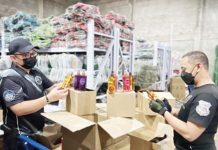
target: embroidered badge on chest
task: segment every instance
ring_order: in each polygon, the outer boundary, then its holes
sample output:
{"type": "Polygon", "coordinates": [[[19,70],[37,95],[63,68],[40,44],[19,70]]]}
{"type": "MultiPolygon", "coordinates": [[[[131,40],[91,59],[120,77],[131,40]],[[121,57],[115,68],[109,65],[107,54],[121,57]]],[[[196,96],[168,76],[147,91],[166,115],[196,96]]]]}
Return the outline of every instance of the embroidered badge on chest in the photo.
{"type": "Polygon", "coordinates": [[[35,76],[35,82],[39,85],[43,84],[42,83],[42,80],[40,76],[35,76]]]}
{"type": "Polygon", "coordinates": [[[16,95],[14,91],[10,90],[7,90],[3,92],[3,96],[5,100],[5,101],[10,102],[15,100],[15,95],[16,95]]]}
{"type": "Polygon", "coordinates": [[[199,104],[196,108],[196,112],[201,116],[208,116],[210,113],[210,108],[212,105],[210,103],[203,100],[201,100],[200,99],[199,104]]]}

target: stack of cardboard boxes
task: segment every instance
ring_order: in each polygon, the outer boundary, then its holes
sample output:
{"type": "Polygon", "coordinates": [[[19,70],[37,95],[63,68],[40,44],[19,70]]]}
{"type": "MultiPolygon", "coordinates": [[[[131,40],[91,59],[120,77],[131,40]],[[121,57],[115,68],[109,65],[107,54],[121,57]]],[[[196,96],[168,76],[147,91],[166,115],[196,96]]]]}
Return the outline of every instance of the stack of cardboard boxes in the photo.
{"type": "MultiPolygon", "coordinates": [[[[63,139],[62,146],[63,150],[81,149],[82,150],[99,150],[103,149],[108,150],[159,150],[161,146],[163,149],[170,150],[174,148],[172,134],[172,129],[169,125],[165,124],[165,121],[163,117],[151,111],[149,107],[149,99],[146,93],[124,92],[117,92],[113,94],[107,94],[107,104],[101,104],[96,108],[96,91],[75,91],[74,89],[70,89],[66,104],[66,111],[49,113],[42,114],[47,118],[61,125],[61,130],[63,134],[63,139]]],[[[175,105],[175,98],[168,92],[157,92],[156,94],[159,98],[164,97],[168,99],[171,105],[175,105]]]]}
{"type": "Polygon", "coordinates": [[[121,114],[116,112],[119,112],[117,106],[121,105],[122,100],[124,100],[120,94],[110,95],[109,100],[113,101],[109,107],[113,107],[115,109],[109,109],[109,113],[106,115],[102,115],[95,112],[96,108],[96,91],[75,91],[74,89],[70,89],[68,97],[66,103],[66,109],[68,112],[64,111],[62,112],[44,113],[43,116],[61,125],[62,126],[63,140],[62,147],[64,150],[81,149],[99,150],[104,149],[123,149],[129,142],[129,138],[127,134],[139,128],[143,127],[142,123],[134,119],[124,118],[120,118],[127,115],[127,117],[134,115],[135,103],[135,93],[133,92],[127,93],[127,96],[123,96],[130,99],[127,105],[131,106],[133,108],[127,107],[129,109],[133,109],[133,115],[129,113],[127,109],[123,108],[124,109],[121,114]],[[114,118],[110,116],[117,116],[114,118]]]}

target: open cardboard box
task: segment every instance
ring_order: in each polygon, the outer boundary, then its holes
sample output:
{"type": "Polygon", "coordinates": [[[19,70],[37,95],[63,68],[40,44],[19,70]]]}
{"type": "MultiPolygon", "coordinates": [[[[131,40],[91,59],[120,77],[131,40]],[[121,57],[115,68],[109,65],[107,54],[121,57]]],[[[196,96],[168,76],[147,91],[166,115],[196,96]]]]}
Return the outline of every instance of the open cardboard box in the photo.
{"type": "Polygon", "coordinates": [[[63,140],[63,145],[62,145],[64,150],[75,150],[79,149],[90,150],[99,150],[104,149],[112,144],[116,143],[116,142],[120,141],[119,138],[135,130],[144,126],[143,124],[138,121],[133,119],[121,118],[114,118],[106,120],[105,119],[104,117],[98,115],[96,116],[92,115],[86,116],[84,116],[84,118],[71,114],[73,113],[65,112],[56,112],[54,113],[43,113],[42,115],[51,120],[61,125],[62,126],[63,140]],[[94,120],[92,121],[89,120],[94,120]]]}
{"type": "Polygon", "coordinates": [[[145,128],[141,128],[129,134],[130,138],[130,150],[174,150],[173,137],[173,131],[172,127],[166,124],[162,123],[158,123],[156,128],[151,129],[144,127],[145,128]]]}
{"type": "MultiPolygon", "coordinates": [[[[146,92],[138,92],[137,95],[137,99],[139,111],[143,112],[146,115],[158,115],[158,114],[154,112],[149,108],[149,104],[150,100],[146,92]]],[[[164,98],[168,99],[169,102],[172,107],[174,107],[176,102],[176,100],[172,95],[170,92],[154,92],[157,97],[157,98],[162,99],[160,98],[164,98]]]]}
{"type": "Polygon", "coordinates": [[[134,117],[135,110],[136,96],[135,92],[133,91],[129,92],[116,92],[113,94],[108,94],[107,92],[107,109],[108,117],[134,117]]]}
{"type": "Polygon", "coordinates": [[[39,134],[35,134],[36,139],[42,144],[48,148],[50,149],[54,149],[60,146],[61,142],[61,140],[62,134],[60,128],[61,130],[61,126],[56,124],[51,124],[53,125],[48,125],[43,128],[43,132],[39,134]]]}
{"type": "Polygon", "coordinates": [[[69,93],[67,97],[66,104],[66,111],[70,112],[77,115],[81,115],[94,114],[96,109],[95,104],[96,106],[96,91],[82,91],[74,90],[73,88],[69,90],[69,93]]]}

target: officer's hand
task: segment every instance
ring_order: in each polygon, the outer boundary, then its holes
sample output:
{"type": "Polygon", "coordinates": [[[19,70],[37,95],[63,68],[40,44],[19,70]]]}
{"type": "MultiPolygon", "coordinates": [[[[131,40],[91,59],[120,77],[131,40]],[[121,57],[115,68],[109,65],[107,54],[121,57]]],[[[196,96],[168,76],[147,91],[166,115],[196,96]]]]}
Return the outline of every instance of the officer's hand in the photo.
{"type": "Polygon", "coordinates": [[[150,101],[149,106],[151,110],[157,113],[158,113],[163,116],[166,111],[168,111],[168,110],[165,105],[164,102],[158,99],[150,101]]]}
{"type": "Polygon", "coordinates": [[[53,102],[58,100],[63,99],[67,96],[68,92],[68,88],[63,89],[62,90],[61,85],[57,85],[59,86],[55,86],[47,95],[48,98],[50,102],[53,102]]]}
{"type": "Polygon", "coordinates": [[[163,100],[165,106],[168,110],[170,113],[172,110],[172,109],[171,105],[170,105],[168,100],[165,98],[163,100]]]}

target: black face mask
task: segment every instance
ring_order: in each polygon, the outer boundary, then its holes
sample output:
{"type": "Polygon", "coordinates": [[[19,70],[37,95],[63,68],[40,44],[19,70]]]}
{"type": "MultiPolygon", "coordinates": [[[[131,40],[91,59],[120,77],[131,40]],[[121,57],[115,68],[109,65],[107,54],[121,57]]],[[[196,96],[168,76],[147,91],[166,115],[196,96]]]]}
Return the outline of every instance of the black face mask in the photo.
{"type": "Polygon", "coordinates": [[[31,69],[36,65],[37,61],[36,57],[32,57],[24,59],[23,58],[24,65],[21,66],[26,69],[31,69]]]}
{"type": "Polygon", "coordinates": [[[192,73],[194,69],[196,66],[194,66],[194,68],[193,68],[191,73],[188,73],[184,71],[181,73],[181,77],[186,84],[189,85],[194,85],[194,79],[197,74],[194,76],[193,77],[192,73]]]}

